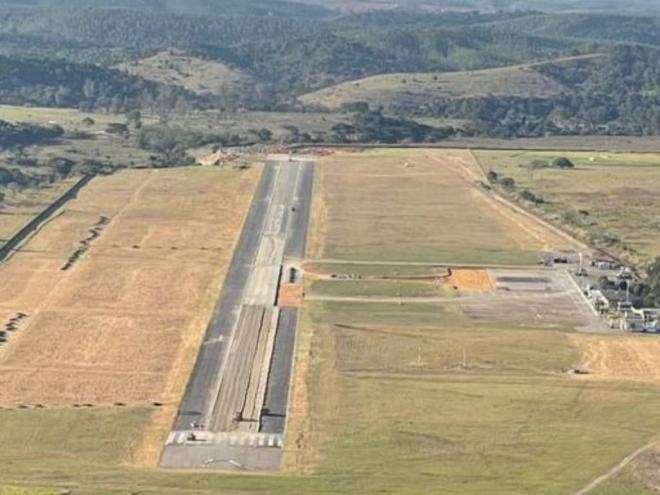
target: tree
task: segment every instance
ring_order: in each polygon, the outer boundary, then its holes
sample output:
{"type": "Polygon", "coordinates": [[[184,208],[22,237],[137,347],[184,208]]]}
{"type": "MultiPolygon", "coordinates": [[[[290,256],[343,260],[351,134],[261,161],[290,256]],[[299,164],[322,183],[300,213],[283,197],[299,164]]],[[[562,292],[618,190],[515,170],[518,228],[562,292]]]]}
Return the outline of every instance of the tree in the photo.
{"type": "Polygon", "coordinates": [[[266,128],[261,128],[257,133],[257,135],[260,141],[265,142],[269,142],[273,139],[273,134],[270,130],[266,128]]]}
{"type": "Polygon", "coordinates": [[[127,125],[132,125],[136,129],[140,129],[142,126],[142,113],[138,110],[132,110],[126,114],[126,119],[127,125]]]}
{"type": "Polygon", "coordinates": [[[113,134],[126,136],[130,133],[128,127],[126,124],[118,123],[109,123],[106,128],[106,132],[109,134],[113,134]]]}
{"type": "Polygon", "coordinates": [[[565,157],[559,157],[552,161],[552,166],[556,168],[563,169],[571,169],[575,167],[574,163],[572,161],[565,157]]]}
{"type": "Polygon", "coordinates": [[[513,191],[514,190],[516,186],[515,181],[513,178],[509,177],[504,177],[500,179],[499,184],[505,189],[509,191],[513,191]]]}

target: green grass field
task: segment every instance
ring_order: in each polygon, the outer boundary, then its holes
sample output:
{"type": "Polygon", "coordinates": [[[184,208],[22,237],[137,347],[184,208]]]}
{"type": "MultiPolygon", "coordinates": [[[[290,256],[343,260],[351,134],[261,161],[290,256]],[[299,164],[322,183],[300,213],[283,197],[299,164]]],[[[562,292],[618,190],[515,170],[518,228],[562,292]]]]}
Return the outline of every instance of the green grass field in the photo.
{"type": "Polygon", "coordinates": [[[568,344],[565,331],[517,330],[497,325],[477,325],[448,308],[440,309],[438,318],[419,317],[407,311],[386,310],[378,304],[307,304],[304,332],[313,328],[313,368],[310,381],[319,389],[312,398],[312,416],[322,453],[319,473],[333,476],[363,493],[438,493],[565,494],[580,488],[640,445],[656,435],[660,426],[656,386],[581,381],[564,373],[579,361],[579,352],[568,344]],[[641,407],[634,424],[629,424],[629,410],[641,407]],[[315,376],[329,378],[325,382],[313,381],[315,376]]]}
{"type": "Polygon", "coordinates": [[[50,489],[28,488],[24,488],[8,486],[0,487],[0,495],[56,495],[60,492],[50,489]]]}
{"type": "Polygon", "coordinates": [[[657,194],[660,183],[660,155],[654,154],[569,152],[475,151],[476,155],[484,168],[515,178],[518,190],[527,189],[544,199],[548,203],[537,207],[538,211],[581,233],[586,238],[599,241],[602,246],[604,235],[620,240],[610,247],[623,252],[628,248],[645,261],[660,255],[660,219],[657,214],[660,209],[660,199],[657,194]],[[573,170],[537,169],[527,166],[534,160],[552,160],[558,156],[564,156],[572,160],[576,166],[573,170]]]}
{"type": "Polygon", "coordinates": [[[460,151],[408,150],[374,150],[363,153],[339,153],[323,159],[317,173],[317,191],[323,196],[324,213],[315,212],[316,222],[323,222],[325,232],[322,253],[316,257],[341,260],[470,264],[506,264],[527,265],[536,263],[543,244],[529,237],[507,218],[498,213],[480,193],[473,180],[466,180],[454,168],[466,164],[473,166],[469,153],[460,151]]]}
{"type": "Polygon", "coordinates": [[[391,281],[344,281],[320,280],[309,283],[306,289],[306,293],[311,295],[322,296],[365,297],[450,297],[454,295],[454,290],[449,286],[445,287],[437,285],[431,282],[391,281]]]}
{"type": "Polygon", "coordinates": [[[335,274],[350,275],[354,275],[362,277],[374,277],[378,278],[389,277],[409,277],[430,276],[434,274],[436,270],[445,271],[443,266],[438,267],[431,265],[418,264],[402,265],[398,264],[360,263],[326,263],[313,261],[305,264],[305,271],[318,274],[330,275],[335,274]]]}

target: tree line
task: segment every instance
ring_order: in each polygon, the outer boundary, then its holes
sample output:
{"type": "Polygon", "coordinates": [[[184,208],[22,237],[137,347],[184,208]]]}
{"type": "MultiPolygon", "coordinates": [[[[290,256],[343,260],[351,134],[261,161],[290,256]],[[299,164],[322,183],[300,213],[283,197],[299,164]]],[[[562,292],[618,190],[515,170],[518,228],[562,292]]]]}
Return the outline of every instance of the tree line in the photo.
{"type": "Polygon", "coordinates": [[[59,126],[41,126],[33,124],[23,123],[14,124],[6,121],[0,120],[0,149],[20,147],[47,142],[51,141],[60,137],[64,134],[64,130],[59,126]]]}

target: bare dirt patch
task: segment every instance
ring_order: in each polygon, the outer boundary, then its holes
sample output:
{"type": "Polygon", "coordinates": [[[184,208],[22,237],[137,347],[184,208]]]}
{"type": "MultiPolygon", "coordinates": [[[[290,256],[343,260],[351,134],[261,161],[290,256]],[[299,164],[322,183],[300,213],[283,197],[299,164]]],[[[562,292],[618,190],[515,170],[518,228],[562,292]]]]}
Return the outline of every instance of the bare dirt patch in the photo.
{"type": "Polygon", "coordinates": [[[302,284],[285,284],[280,287],[278,298],[278,305],[282,307],[297,307],[301,304],[303,297],[303,288],[302,284]]]}
{"type": "Polygon", "coordinates": [[[450,278],[448,280],[458,291],[473,290],[477,290],[487,292],[494,292],[494,286],[490,274],[488,270],[475,270],[457,269],[452,271],[450,278]]]}
{"type": "Polygon", "coordinates": [[[571,343],[579,348],[582,352],[581,370],[586,371],[587,375],[580,375],[580,379],[633,380],[634,381],[655,382],[660,379],[660,340],[652,337],[647,338],[643,336],[597,336],[577,334],[569,336],[571,343]]]}

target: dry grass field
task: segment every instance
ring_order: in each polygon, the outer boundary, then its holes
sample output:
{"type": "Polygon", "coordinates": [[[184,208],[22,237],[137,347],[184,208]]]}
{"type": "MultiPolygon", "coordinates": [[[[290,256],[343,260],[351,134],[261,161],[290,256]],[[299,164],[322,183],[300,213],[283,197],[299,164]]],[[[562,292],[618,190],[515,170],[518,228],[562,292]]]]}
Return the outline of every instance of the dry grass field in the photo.
{"type": "Polygon", "coordinates": [[[0,324],[19,312],[28,315],[0,350],[0,406],[72,407],[78,405],[111,406],[117,404],[145,407],[157,402],[165,405],[170,414],[174,412],[193,363],[197,349],[243,221],[258,174],[257,168],[245,172],[199,169],[148,171],[125,171],[110,177],[94,179],[65,210],[63,214],[48,225],[8,262],[0,266],[0,324]],[[101,216],[110,220],[98,237],[68,271],[61,269],[101,216]]]}
{"type": "Polygon", "coordinates": [[[657,383],[660,378],[660,341],[653,336],[617,336],[571,335],[571,342],[582,350],[583,358],[580,368],[590,373],[584,378],[598,380],[607,379],[657,383]]]}
{"type": "Polygon", "coordinates": [[[586,239],[596,240],[601,246],[610,248],[634,260],[650,260],[660,253],[660,201],[657,192],[660,182],[660,154],[642,153],[495,151],[478,151],[474,153],[486,170],[494,170],[504,176],[514,177],[518,190],[529,189],[547,202],[535,208],[538,213],[555,219],[586,239]],[[532,169],[529,165],[534,160],[552,160],[558,156],[566,156],[576,164],[574,170],[532,169]],[[613,240],[609,247],[607,237],[613,240]]]}
{"type": "Polygon", "coordinates": [[[375,150],[362,153],[339,152],[321,160],[317,169],[316,194],[321,196],[316,203],[310,241],[310,257],[346,260],[395,261],[410,261],[446,263],[493,263],[532,264],[536,262],[538,251],[569,247],[567,240],[549,231],[529,218],[493,200],[478,183],[484,178],[469,152],[456,150],[375,150]]]}
{"type": "MultiPolygon", "coordinates": [[[[293,400],[299,412],[290,419],[287,466],[295,474],[311,473],[359,488],[362,493],[432,493],[440,486],[443,493],[486,494],[559,494],[574,492],[660,433],[660,418],[657,382],[581,378],[566,372],[582,362],[581,348],[573,344],[570,328],[551,330],[513,328],[504,322],[477,322],[463,316],[454,306],[408,305],[388,308],[372,304],[309,303],[304,304],[297,365],[306,372],[295,381],[293,400]]],[[[643,486],[641,481],[630,480],[625,487],[643,486]]],[[[643,493],[632,490],[617,493],[643,493]]]]}
{"type": "Polygon", "coordinates": [[[433,98],[456,98],[498,96],[512,96],[546,98],[560,94],[564,88],[558,83],[530,67],[521,66],[461,72],[385,74],[347,82],[326,88],[302,96],[298,99],[305,105],[316,105],[335,110],[340,109],[345,103],[366,102],[373,108],[385,107],[414,108],[426,105],[433,98]]]}

